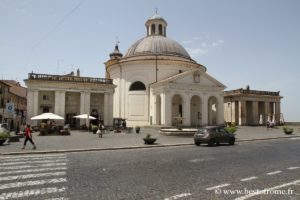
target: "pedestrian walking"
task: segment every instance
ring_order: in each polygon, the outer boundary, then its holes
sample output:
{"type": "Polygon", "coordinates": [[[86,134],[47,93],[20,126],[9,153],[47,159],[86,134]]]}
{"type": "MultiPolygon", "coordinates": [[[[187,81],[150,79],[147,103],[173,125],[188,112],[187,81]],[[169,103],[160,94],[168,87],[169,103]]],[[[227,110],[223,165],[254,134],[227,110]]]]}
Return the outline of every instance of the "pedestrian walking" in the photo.
{"type": "Polygon", "coordinates": [[[25,149],[26,144],[28,140],[29,140],[32,145],[33,145],[33,149],[36,149],[36,147],[32,139],[31,129],[29,124],[28,124],[25,130],[25,136],[24,145],[22,149],[25,149]]]}

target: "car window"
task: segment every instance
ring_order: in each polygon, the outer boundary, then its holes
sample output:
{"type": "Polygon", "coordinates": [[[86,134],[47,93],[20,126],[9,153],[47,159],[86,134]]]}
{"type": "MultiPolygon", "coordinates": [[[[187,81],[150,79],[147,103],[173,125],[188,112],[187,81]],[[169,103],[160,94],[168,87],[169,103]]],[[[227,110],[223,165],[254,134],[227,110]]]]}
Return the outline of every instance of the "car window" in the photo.
{"type": "Polygon", "coordinates": [[[198,133],[206,133],[207,131],[207,129],[203,128],[202,129],[198,129],[198,133]]]}
{"type": "Polygon", "coordinates": [[[226,131],[222,128],[219,129],[220,133],[226,133],[226,131]]]}

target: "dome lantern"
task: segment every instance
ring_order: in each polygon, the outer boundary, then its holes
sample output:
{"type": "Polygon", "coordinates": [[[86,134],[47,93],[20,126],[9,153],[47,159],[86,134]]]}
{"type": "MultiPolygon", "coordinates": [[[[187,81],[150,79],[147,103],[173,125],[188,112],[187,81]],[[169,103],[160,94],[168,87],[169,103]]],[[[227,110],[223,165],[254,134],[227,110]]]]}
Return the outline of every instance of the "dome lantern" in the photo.
{"type": "Polygon", "coordinates": [[[124,54],[120,53],[118,46],[119,41],[117,40],[114,51],[113,52],[109,54],[111,60],[112,59],[117,59],[122,57],[123,55],[124,54]]]}
{"type": "Polygon", "coordinates": [[[166,36],[166,29],[167,23],[159,14],[158,16],[157,9],[155,13],[151,18],[150,18],[147,20],[145,24],[147,32],[147,36],[158,35],[162,36],[166,36]]]}

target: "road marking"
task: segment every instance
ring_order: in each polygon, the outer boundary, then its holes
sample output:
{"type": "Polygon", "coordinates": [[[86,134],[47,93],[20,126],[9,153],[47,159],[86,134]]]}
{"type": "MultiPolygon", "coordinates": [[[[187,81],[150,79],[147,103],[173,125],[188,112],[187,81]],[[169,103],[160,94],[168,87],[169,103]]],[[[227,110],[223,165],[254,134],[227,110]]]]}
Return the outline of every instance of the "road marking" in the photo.
{"type": "MultiPolygon", "coordinates": [[[[300,183],[300,180],[296,180],[292,182],[291,182],[276,186],[271,188],[267,188],[263,190],[262,189],[262,193],[264,191],[270,191],[275,190],[286,187],[300,183]]],[[[245,200],[250,198],[256,196],[260,195],[260,193],[254,192],[255,193],[251,193],[247,195],[236,198],[235,200],[245,200]]]]}
{"type": "Polygon", "coordinates": [[[44,164],[30,165],[14,166],[12,166],[0,167],[0,170],[12,170],[25,169],[29,168],[42,167],[60,166],[65,166],[68,164],[66,163],[46,163],[48,164],[44,164]]]}
{"type": "Polygon", "coordinates": [[[300,138],[298,137],[294,138],[290,138],[290,140],[300,140],[300,138]]]}
{"type": "Polygon", "coordinates": [[[190,193],[184,193],[176,195],[175,195],[171,197],[163,199],[166,200],[175,200],[179,198],[190,196],[193,194],[190,193]]]}
{"type": "Polygon", "coordinates": [[[273,175],[281,173],[283,171],[277,170],[279,171],[275,171],[267,173],[267,175],[273,175]]]}
{"type": "Polygon", "coordinates": [[[28,155],[12,156],[1,156],[1,160],[5,159],[18,158],[30,158],[41,157],[45,158],[43,157],[54,157],[65,156],[65,154],[51,154],[47,155],[28,155]]]}
{"type": "Polygon", "coordinates": [[[290,167],[286,169],[291,170],[299,169],[300,167],[290,167]]]}
{"type": "Polygon", "coordinates": [[[56,162],[54,163],[61,162],[66,162],[69,160],[65,159],[58,159],[56,160],[42,160],[32,161],[30,160],[26,161],[14,162],[0,163],[0,166],[18,165],[32,163],[51,163],[56,162]]]}
{"type": "Polygon", "coordinates": [[[61,197],[57,198],[45,199],[46,200],[69,200],[69,198],[64,197],[61,197]]]}
{"type": "Polygon", "coordinates": [[[30,160],[44,160],[48,159],[46,160],[57,159],[67,159],[67,157],[65,156],[60,156],[56,157],[41,157],[25,158],[19,158],[5,159],[2,161],[7,162],[16,162],[30,160]]]}
{"type": "Polygon", "coordinates": [[[206,188],[206,190],[212,190],[220,188],[229,186],[231,184],[224,183],[226,184],[223,184],[211,187],[210,188],[206,188]]]}
{"type": "Polygon", "coordinates": [[[195,163],[209,161],[216,160],[213,158],[197,158],[199,159],[195,159],[187,160],[190,162],[195,163]]]}
{"type": "Polygon", "coordinates": [[[258,177],[252,176],[254,177],[250,177],[246,178],[240,180],[243,182],[248,181],[256,179],[258,179],[258,177]]]}
{"type": "Polygon", "coordinates": [[[19,180],[33,178],[45,177],[54,176],[61,176],[66,175],[66,172],[50,172],[48,173],[38,173],[34,174],[20,175],[12,176],[0,177],[0,181],[4,181],[19,180]]]}
{"type": "Polygon", "coordinates": [[[61,178],[57,179],[49,179],[34,181],[19,182],[4,184],[0,185],[0,190],[14,188],[19,187],[32,186],[48,184],[54,184],[59,183],[66,182],[68,181],[64,178],[61,178]]]}
{"type": "Polygon", "coordinates": [[[54,171],[67,170],[67,168],[65,167],[57,167],[55,168],[42,168],[34,169],[18,170],[12,171],[0,172],[0,175],[17,174],[20,173],[30,173],[35,172],[50,171],[54,171]]]}
{"type": "MultiPolygon", "coordinates": [[[[3,193],[0,195],[0,199],[2,200],[13,199],[27,197],[41,195],[45,194],[58,193],[64,192],[67,189],[64,187],[60,188],[54,187],[50,187],[52,188],[44,188],[32,190],[28,190],[15,192],[9,193],[3,193]]],[[[65,200],[69,198],[64,199],[65,200]]]]}

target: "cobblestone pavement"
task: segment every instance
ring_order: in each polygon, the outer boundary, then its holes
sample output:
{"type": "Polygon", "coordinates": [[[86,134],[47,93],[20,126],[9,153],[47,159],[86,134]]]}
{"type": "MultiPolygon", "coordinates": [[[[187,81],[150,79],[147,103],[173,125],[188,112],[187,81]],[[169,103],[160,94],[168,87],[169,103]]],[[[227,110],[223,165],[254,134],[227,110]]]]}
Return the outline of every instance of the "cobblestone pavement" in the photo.
{"type": "MultiPolygon", "coordinates": [[[[140,134],[136,134],[135,132],[129,133],[116,133],[110,132],[102,136],[104,137],[100,139],[98,135],[91,132],[77,131],[71,131],[71,136],[38,136],[38,132],[33,133],[33,139],[37,146],[37,150],[32,150],[32,146],[29,142],[23,151],[22,148],[24,139],[20,139],[20,142],[16,142],[4,143],[4,145],[0,146],[0,154],[11,153],[13,152],[22,153],[45,151],[67,151],[76,150],[99,149],[115,148],[138,147],[145,147],[142,139],[147,133],[151,133],[153,137],[158,138],[156,145],[184,145],[193,144],[193,140],[192,137],[175,136],[166,136],[159,133],[157,128],[143,128],[142,126],[140,134]]],[[[286,137],[300,137],[300,126],[294,126],[294,133],[291,135],[285,135],[280,127],[268,130],[264,127],[254,127],[242,126],[244,127],[239,127],[236,133],[237,142],[251,140],[256,140],[286,137]]]]}

